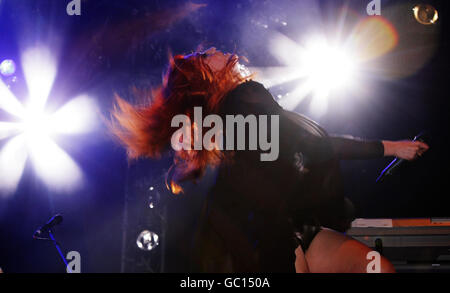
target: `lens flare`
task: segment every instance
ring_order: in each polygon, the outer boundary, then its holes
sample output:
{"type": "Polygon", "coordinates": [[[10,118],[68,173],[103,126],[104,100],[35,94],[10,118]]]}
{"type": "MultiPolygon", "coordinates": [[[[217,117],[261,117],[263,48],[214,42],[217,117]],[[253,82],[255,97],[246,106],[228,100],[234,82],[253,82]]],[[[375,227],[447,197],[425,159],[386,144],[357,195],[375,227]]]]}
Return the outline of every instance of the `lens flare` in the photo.
{"type": "Polygon", "coordinates": [[[51,125],[49,120],[49,116],[44,113],[37,112],[33,111],[27,111],[27,114],[23,117],[22,130],[28,138],[34,139],[38,139],[42,137],[51,135],[51,125]]]}
{"type": "Polygon", "coordinates": [[[21,125],[17,124],[18,123],[6,122],[0,122],[0,140],[7,138],[19,133],[22,129],[21,125]]]}
{"type": "Polygon", "coordinates": [[[6,59],[0,63],[0,73],[5,76],[9,76],[13,75],[16,71],[16,66],[14,61],[10,59],[6,59]]]}
{"type": "MultiPolygon", "coordinates": [[[[311,35],[305,35],[300,39],[296,41],[278,32],[273,32],[269,44],[269,48],[272,54],[281,65],[276,67],[252,68],[258,80],[270,88],[280,87],[276,90],[285,90],[285,84],[290,88],[289,92],[282,95],[278,102],[282,107],[288,110],[295,110],[304,101],[310,98],[309,106],[310,114],[317,117],[324,115],[329,107],[330,99],[338,99],[357,96],[355,91],[363,91],[364,87],[360,82],[366,77],[367,69],[371,70],[374,66],[370,64],[374,60],[378,61],[382,56],[386,56],[398,46],[399,40],[397,31],[391,23],[381,16],[367,17],[353,17],[358,15],[347,8],[343,8],[335,32],[328,31],[318,32],[311,35]],[[294,82],[299,84],[291,88],[294,82]],[[350,15],[351,21],[345,20],[350,15]]],[[[372,72],[380,72],[375,67],[372,72]]]]}
{"type": "Polygon", "coordinates": [[[0,139],[10,138],[0,152],[0,193],[8,195],[14,193],[20,180],[28,157],[31,159],[36,173],[47,186],[56,191],[69,192],[83,185],[83,174],[80,168],[72,158],[52,140],[53,135],[64,134],[81,134],[96,130],[98,125],[97,116],[98,110],[95,101],[87,95],[82,95],[72,99],[52,114],[46,113],[45,106],[56,76],[56,63],[49,50],[45,48],[39,47],[28,50],[22,55],[22,59],[25,77],[28,86],[29,98],[26,107],[22,105],[4,84],[0,80],[0,108],[20,118],[20,122],[0,122],[0,139]]]}
{"type": "Polygon", "coordinates": [[[20,118],[24,116],[25,112],[25,110],[23,106],[16,98],[11,92],[7,86],[0,80],[0,108],[9,113],[15,116],[20,118]]]}
{"type": "Polygon", "coordinates": [[[86,95],[81,95],[71,100],[49,117],[52,131],[61,134],[81,134],[93,131],[99,126],[98,119],[99,116],[97,112],[98,107],[95,100],[86,95]]]}
{"type": "Polygon", "coordinates": [[[332,96],[337,92],[352,86],[352,82],[358,69],[358,61],[353,52],[353,48],[343,43],[335,42],[331,42],[321,35],[311,37],[303,47],[282,34],[275,33],[270,44],[271,52],[280,62],[285,64],[285,66],[264,68],[261,69],[255,68],[252,69],[257,72],[258,79],[263,82],[266,86],[271,87],[296,80],[302,83],[288,95],[279,100],[280,105],[289,110],[294,110],[301,101],[306,97],[312,95],[312,99],[310,107],[311,111],[320,116],[325,113],[328,105],[327,99],[332,96]]]}
{"type": "Polygon", "coordinates": [[[416,5],[413,9],[414,16],[416,20],[420,23],[424,25],[431,25],[436,23],[439,18],[438,11],[432,6],[428,4],[423,4],[421,5],[416,5]]]}
{"type": "Polygon", "coordinates": [[[65,192],[74,190],[82,184],[82,171],[73,159],[52,140],[48,137],[42,136],[36,136],[32,137],[28,137],[27,140],[28,150],[36,172],[46,185],[52,189],[59,192],[65,192]]]}
{"type": "Polygon", "coordinates": [[[356,58],[361,62],[365,62],[382,56],[393,50],[398,45],[398,34],[394,26],[388,21],[382,17],[378,16],[374,16],[361,21],[356,27],[349,41],[353,47],[353,51],[357,54],[356,58]]]}
{"type": "Polygon", "coordinates": [[[28,155],[25,142],[27,138],[23,135],[18,135],[7,142],[5,146],[0,150],[0,194],[7,195],[14,193],[17,187],[23,172],[28,155]]]}
{"type": "Polygon", "coordinates": [[[312,82],[312,86],[316,89],[316,91],[325,93],[337,88],[346,86],[351,80],[356,66],[355,61],[350,56],[349,50],[338,46],[331,46],[325,41],[313,41],[304,52],[302,66],[306,73],[307,78],[312,82]]]}
{"type": "Polygon", "coordinates": [[[30,95],[29,98],[29,104],[26,106],[34,111],[42,111],[44,108],[53,85],[54,80],[56,76],[57,70],[56,62],[52,56],[51,52],[46,48],[38,47],[27,50],[22,56],[22,61],[24,73],[30,95]]]}

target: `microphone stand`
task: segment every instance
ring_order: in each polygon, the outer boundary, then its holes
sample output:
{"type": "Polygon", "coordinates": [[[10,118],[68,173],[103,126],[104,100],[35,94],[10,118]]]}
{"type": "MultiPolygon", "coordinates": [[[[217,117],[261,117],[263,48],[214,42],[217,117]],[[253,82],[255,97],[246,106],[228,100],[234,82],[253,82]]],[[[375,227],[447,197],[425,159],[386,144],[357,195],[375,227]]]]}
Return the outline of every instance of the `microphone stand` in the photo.
{"type": "Polygon", "coordinates": [[[49,235],[51,240],[54,244],[60,256],[64,263],[65,264],[66,270],[68,273],[72,273],[72,272],[69,266],[67,261],[64,256],[59,245],[54,236],[51,229],[49,229],[48,232],[49,235]]]}
{"type": "Polygon", "coordinates": [[[72,273],[72,271],[69,266],[67,261],[64,256],[62,252],[59,244],[56,240],[53,234],[52,228],[57,225],[61,223],[63,219],[61,215],[57,214],[51,218],[48,222],[35,231],[33,238],[39,240],[47,240],[52,241],[55,246],[57,250],[59,255],[64,263],[66,270],[67,273],[72,273]],[[44,233],[48,233],[49,237],[50,238],[42,237],[40,235],[44,233]]]}

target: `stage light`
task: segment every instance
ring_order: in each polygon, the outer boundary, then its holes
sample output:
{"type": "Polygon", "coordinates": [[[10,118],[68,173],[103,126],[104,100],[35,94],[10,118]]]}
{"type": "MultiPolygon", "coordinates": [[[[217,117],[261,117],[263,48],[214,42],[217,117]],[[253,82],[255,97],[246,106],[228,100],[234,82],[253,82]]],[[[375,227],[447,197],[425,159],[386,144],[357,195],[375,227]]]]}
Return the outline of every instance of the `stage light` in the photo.
{"type": "Polygon", "coordinates": [[[38,137],[47,136],[51,134],[51,125],[49,120],[49,116],[43,113],[31,111],[27,111],[23,119],[22,129],[26,136],[30,138],[38,137]]]}
{"type": "Polygon", "coordinates": [[[27,140],[28,150],[31,159],[36,173],[43,182],[52,189],[59,191],[71,191],[77,188],[82,181],[82,171],[73,159],[51,139],[45,136],[33,136],[33,138],[27,140]]]}
{"type": "Polygon", "coordinates": [[[323,115],[327,111],[328,103],[328,98],[340,90],[345,88],[350,85],[353,79],[356,68],[355,58],[351,56],[350,49],[339,45],[332,45],[323,39],[318,38],[310,41],[301,52],[300,61],[298,64],[299,72],[304,78],[303,91],[305,87],[312,95],[312,99],[310,105],[310,111],[317,116],[323,115]]]}
{"type": "Polygon", "coordinates": [[[311,84],[313,91],[317,94],[328,96],[330,91],[344,87],[348,85],[352,79],[356,66],[354,58],[351,58],[349,50],[338,46],[329,45],[325,40],[315,40],[310,43],[303,52],[303,64],[300,64],[304,71],[307,78],[311,84]]]}
{"type": "Polygon", "coordinates": [[[54,133],[63,134],[81,134],[90,131],[96,130],[98,126],[97,119],[99,115],[96,110],[97,106],[96,101],[86,95],[81,95],[74,98],[64,105],[59,110],[49,117],[51,128],[54,133]]]}
{"type": "Polygon", "coordinates": [[[11,92],[9,88],[0,80],[0,108],[15,116],[19,118],[22,118],[25,114],[25,109],[23,106],[16,98],[11,92]]]}
{"type": "Polygon", "coordinates": [[[50,51],[46,48],[41,47],[37,47],[27,50],[22,56],[22,60],[23,69],[29,92],[29,103],[27,106],[31,111],[42,112],[51,91],[57,71],[56,63],[50,51]]]}
{"type": "Polygon", "coordinates": [[[151,231],[147,230],[143,230],[139,235],[136,241],[137,246],[142,250],[146,251],[150,251],[152,250],[159,245],[159,236],[155,233],[151,231]]]}
{"type": "Polygon", "coordinates": [[[256,68],[253,69],[262,82],[269,87],[271,87],[291,81],[298,80],[299,84],[293,91],[279,100],[280,105],[289,110],[294,110],[301,101],[306,97],[311,95],[310,111],[317,116],[323,115],[326,112],[328,104],[328,99],[336,96],[339,91],[344,90],[352,86],[355,75],[358,69],[358,61],[353,52],[353,48],[344,44],[337,42],[330,42],[320,35],[312,36],[306,41],[303,47],[285,36],[280,34],[275,34],[271,41],[271,51],[278,60],[285,65],[284,67],[256,68]]]}
{"type": "Polygon", "coordinates": [[[148,207],[152,209],[159,205],[159,204],[161,197],[159,190],[153,186],[150,186],[148,190],[148,207]]]}
{"type": "Polygon", "coordinates": [[[22,134],[16,136],[9,140],[6,144],[0,151],[0,190],[1,194],[9,194],[15,190],[20,180],[28,155],[26,144],[26,137],[22,134]]]}
{"type": "MultiPolygon", "coordinates": [[[[309,114],[317,118],[327,113],[331,100],[335,99],[344,102],[351,97],[360,97],[366,89],[362,82],[367,75],[372,73],[379,74],[374,60],[383,57],[394,49],[398,43],[398,33],[392,24],[382,17],[371,17],[363,19],[341,31],[340,29],[333,32],[318,32],[308,35],[301,35],[301,38],[295,41],[279,32],[273,32],[269,40],[269,49],[273,56],[279,62],[281,66],[265,67],[254,67],[250,69],[256,73],[256,78],[270,89],[275,87],[279,87],[276,91],[289,89],[289,92],[282,93],[277,101],[283,108],[293,111],[307,98],[309,98],[309,114]]],[[[342,13],[342,24],[348,13],[342,13]]]]}
{"type": "Polygon", "coordinates": [[[10,76],[14,74],[16,70],[16,66],[14,61],[10,59],[6,59],[0,63],[0,73],[5,76],[10,76]]]}
{"type": "Polygon", "coordinates": [[[0,122],[0,140],[3,139],[4,139],[19,133],[21,131],[21,127],[17,123],[7,122],[0,122]]]}
{"type": "Polygon", "coordinates": [[[82,184],[82,171],[72,158],[52,140],[53,136],[60,134],[77,134],[89,132],[95,130],[98,123],[97,118],[97,107],[94,100],[85,95],[74,98],[53,113],[46,113],[45,108],[56,74],[56,63],[49,50],[42,48],[35,48],[25,52],[22,58],[22,64],[29,92],[28,102],[25,106],[21,104],[1,80],[0,83],[0,108],[16,116],[21,121],[13,122],[0,122],[0,139],[5,139],[11,137],[0,152],[0,193],[9,195],[15,191],[22,175],[27,157],[31,159],[37,175],[49,188],[59,191],[71,191],[82,184]]]}

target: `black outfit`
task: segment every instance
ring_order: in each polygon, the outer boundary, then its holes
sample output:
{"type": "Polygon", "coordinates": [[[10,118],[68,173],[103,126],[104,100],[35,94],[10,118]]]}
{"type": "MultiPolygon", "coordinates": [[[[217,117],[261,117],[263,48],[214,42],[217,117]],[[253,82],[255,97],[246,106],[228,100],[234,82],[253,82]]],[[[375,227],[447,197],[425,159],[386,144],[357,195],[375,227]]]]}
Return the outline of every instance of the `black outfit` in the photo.
{"type": "Polygon", "coordinates": [[[344,196],[340,178],[339,159],[364,159],[382,157],[384,152],[381,141],[369,141],[345,137],[331,137],[319,126],[308,118],[282,109],[274,100],[271,94],[259,83],[250,80],[240,85],[226,96],[221,107],[221,114],[225,120],[225,115],[279,115],[279,155],[278,160],[261,162],[260,157],[261,151],[235,151],[232,163],[220,166],[215,184],[208,195],[193,248],[193,271],[210,272],[295,272],[295,250],[299,243],[306,249],[321,225],[342,232],[348,229],[353,217],[351,204],[344,196]],[[296,241],[296,231],[303,235],[303,242],[296,241]]]}

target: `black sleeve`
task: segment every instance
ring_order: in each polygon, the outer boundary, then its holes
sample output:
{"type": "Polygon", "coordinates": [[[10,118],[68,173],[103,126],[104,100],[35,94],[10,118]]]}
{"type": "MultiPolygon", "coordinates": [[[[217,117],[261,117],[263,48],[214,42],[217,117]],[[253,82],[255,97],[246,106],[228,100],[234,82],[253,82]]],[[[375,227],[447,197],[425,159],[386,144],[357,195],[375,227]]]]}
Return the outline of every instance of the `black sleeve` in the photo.
{"type": "Polygon", "coordinates": [[[283,110],[273,98],[269,91],[261,84],[253,81],[249,81],[240,85],[225,98],[226,112],[233,113],[261,115],[274,115],[278,114],[280,117],[280,142],[287,141],[290,146],[294,149],[300,147],[307,150],[315,157],[320,160],[326,160],[331,158],[348,160],[349,159],[367,159],[383,157],[384,153],[384,148],[381,141],[371,140],[366,140],[349,136],[329,136],[317,123],[306,117],[289,111],[283,110]]]}
{"type": "Polygon", "coordinates": [[[377,140],[367,140],[359,138],[355,138],[350,136],[331,136],[330,140],[333,150],[333,151],[338,159],[346,160],[357,159],[365,159],[380,158],[384,156],[384,147],[381,141],[377,140]]]}

